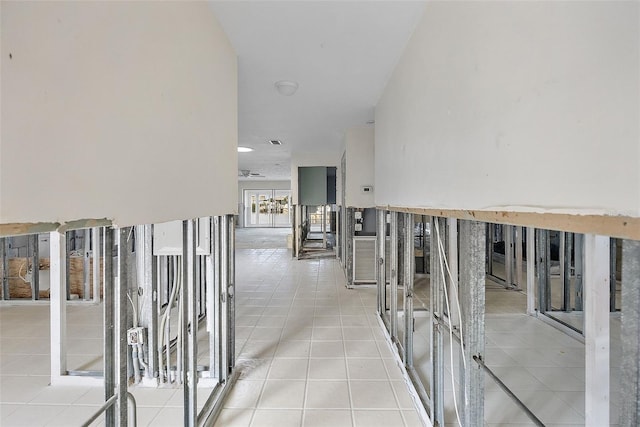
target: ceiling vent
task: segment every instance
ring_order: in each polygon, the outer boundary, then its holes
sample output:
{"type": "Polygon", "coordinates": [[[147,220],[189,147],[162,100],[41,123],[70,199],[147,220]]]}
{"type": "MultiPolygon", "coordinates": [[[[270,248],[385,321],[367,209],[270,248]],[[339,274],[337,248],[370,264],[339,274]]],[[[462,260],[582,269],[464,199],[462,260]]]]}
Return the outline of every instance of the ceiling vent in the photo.
{"type": "Polygon", "coordinates": [[[268,142],[272,145],[274,145],[278,146],[282,145],[282,142],[279,140],[271,140],[268,142]]]}

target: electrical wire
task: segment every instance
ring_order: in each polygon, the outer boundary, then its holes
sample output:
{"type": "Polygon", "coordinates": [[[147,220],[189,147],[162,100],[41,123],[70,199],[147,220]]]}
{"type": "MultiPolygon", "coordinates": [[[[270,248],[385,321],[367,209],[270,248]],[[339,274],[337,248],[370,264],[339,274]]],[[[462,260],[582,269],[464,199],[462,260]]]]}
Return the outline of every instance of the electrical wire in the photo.
{"type": "MultiPolygon", "coordinates": [[[[437,238],[438,242],[440,270],[442,276],[445,299],[448,313],[451,313],[447,288],[446,284],[445,269],[443,263],[447,264],[447,269],[449,272],[450,279],[452,279],[448,265],[446,262],[446,255],[439,231],[439,221],[437,217],[435,217],[435,225],[437,238]]],[[[452,394],[456,416],[459,425],[462,425],[456,396],[454,372],[453,353],[453,327],[450,316],[447,314],[447,319],[449,323],[450,349],[451,376],[453,392],[452,394]]],[[[462,350],[461,355],[463,360],[463,364],[466,370],[466,363],[464,353],[462,350]]],[[[452,284],[456,286],[458,282],[452,280],[452,284]]],[[[462,335],[461,337],[461,347],[463,350],[462,335]]]]}
{"type": "Polygon", "coordinates": [[[163,340],[166,351],[166,365],[167,369],[166,378],[170,383],[170,374],[169,370],[170,364],[170,344],[168,322],[170,318],[170,313],[178,288],[177,263],[176,257],[172,257],[173,265],[174,266],[173,270],[172,285],[167,305],[161,319],[159,331],[158,350],[160,355],[159,360],[159,369],[160,375],[164,375],[163,365],[163,359],[162,355],[163,351],[163,340]]]}
{"type": "Polygon", "coordinates": [[[133,327],[136,328],[138,327],[138,311],[132,300],[132,299],[128,292],[127,293],[127,297],[131,305],[133,312],[133,327]]]}
{"type": "MultiPolygon", "coordinates": [[[[27,260],[26,260],[22,262],[18,272],[18,275],[21,280],[26,283],[30,283],[31,282],[26,279],[26,275],[24,276],[21,275],[23,268],[27,262],[27,260]]],[[[25,274],[28,274],[29,269],[27,267],[27,273],[25,274]]]]}
{"type": "MultiPolygon", "coordinates": [[[[439,234],[439,230],[437,228],[436,232],[438,236],[438,242],[439,252],[442,254],[441,261],[443,260],[446,268],[447,273],[452,284],[457,289],[458,284],[458,280],[453,278],[446,255],[442,241],[439,234]]],[[[456,304],[459,324],[458,328],[460,332],[460,342],[462,347],[464,347],[462,324],[461,309],[458,298],[455,299],[456,304]]],[[[463,365],[466,370],[466,358],[463,357],[463,365]]],[[[436,224],[438,224],[438,218],[436,218],[436,224]]],[[[450,312],[448,306],[448,310],[450,314],[450,312]]]]}

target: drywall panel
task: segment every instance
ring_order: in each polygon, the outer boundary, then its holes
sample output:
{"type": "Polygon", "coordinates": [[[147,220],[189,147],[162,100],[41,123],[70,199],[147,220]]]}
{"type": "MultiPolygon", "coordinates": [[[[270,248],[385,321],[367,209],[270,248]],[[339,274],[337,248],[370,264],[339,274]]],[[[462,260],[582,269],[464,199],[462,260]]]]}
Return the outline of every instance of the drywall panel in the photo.
{"type": "Polygon", "coordinates": [[[346,157],[346,187],[345,194],[347,207],[367,208],[375,206],[373,191],[364,191],[362,187],[373,188],[374,180],[374,126],[350,129],[345,135],[346,157]]]}
{"type": "Polygon", "coordinates": [[[508,210],[528,212],[640,216],[640,193],[639,28],[640,14],[638,2],[428,2],[423,17],[393,73],[376,108],[375,174],[375,200],[378,205],[474,210],[508,210]]]}
{"type": "Polygon", "coordinates": [[[328,188],[327,167],[298,167],[298,174],[299,198],[299,203],[303,205],[313,206],[328,205],[328,188]]]}
{"type": "MultiPolygon", "coordinates": [[[[336,167],[337,169],[336,182],[339,182],[341,178],[340,162],[341,158],[341,153],[337,152],[322,151],[314,152],[308,151],[310,152],[296,152],[292,153],[291,166],[291,180],[292,200],[294,205],[300,204],[298,200],[299,193],[298,184],[298,168],[301,167],[322,166],[329,167],[336,167]]],[[[341,200],[341,190],[338,185],[336,192],[336,200],[341,200]]]]}
{"type": "Polygon", "coordinates": [[[1,2],[1,105],[1,114],[0,223],[57,222],[89,218],[108,218],[120,226],[231,213],[237,209],[237,74],[236,55],[206,2],[1,2]]]}

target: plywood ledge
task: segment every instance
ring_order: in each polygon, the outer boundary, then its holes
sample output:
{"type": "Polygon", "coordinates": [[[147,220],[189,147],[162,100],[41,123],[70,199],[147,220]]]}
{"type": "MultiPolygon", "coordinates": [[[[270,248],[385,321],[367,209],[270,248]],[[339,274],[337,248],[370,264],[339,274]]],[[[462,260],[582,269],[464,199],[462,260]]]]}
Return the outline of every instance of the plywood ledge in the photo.
{"type": "Polygon", "coordinates": [[[112,225],[112,221],[107,219],[83,219],[70,221],[64,223],[54,222],[26,223],[18,223],[0,224],[0,237],[32,234],[47,233],[55,231],[64,232],[70,230],[86,228],[110,226],[112,225]]]}
{"type": "Polygon", "coordinates": [[[391,206],[378,206],[378,209],[384,209],[430,216],[451,217],[461,219],[522,226],[529,226],[537,228],[608,236],[636,240],[640,240],[640,218],[623,216],[586,215],[503,211],[461,210],[418,208],[391,206]]]}

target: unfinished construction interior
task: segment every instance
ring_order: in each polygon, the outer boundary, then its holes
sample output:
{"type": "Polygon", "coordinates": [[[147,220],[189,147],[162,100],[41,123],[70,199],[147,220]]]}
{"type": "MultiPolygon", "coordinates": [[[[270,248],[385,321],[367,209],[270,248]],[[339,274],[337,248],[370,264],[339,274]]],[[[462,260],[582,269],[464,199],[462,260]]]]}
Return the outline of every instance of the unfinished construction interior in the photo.
{"type": "Polygon", "coordinates": [[[640,3],[633,1],[589,2],[304,1],[56,2],[1,1],[0,252],[0,426],[436,426],[640,426],[640,3]]]}

